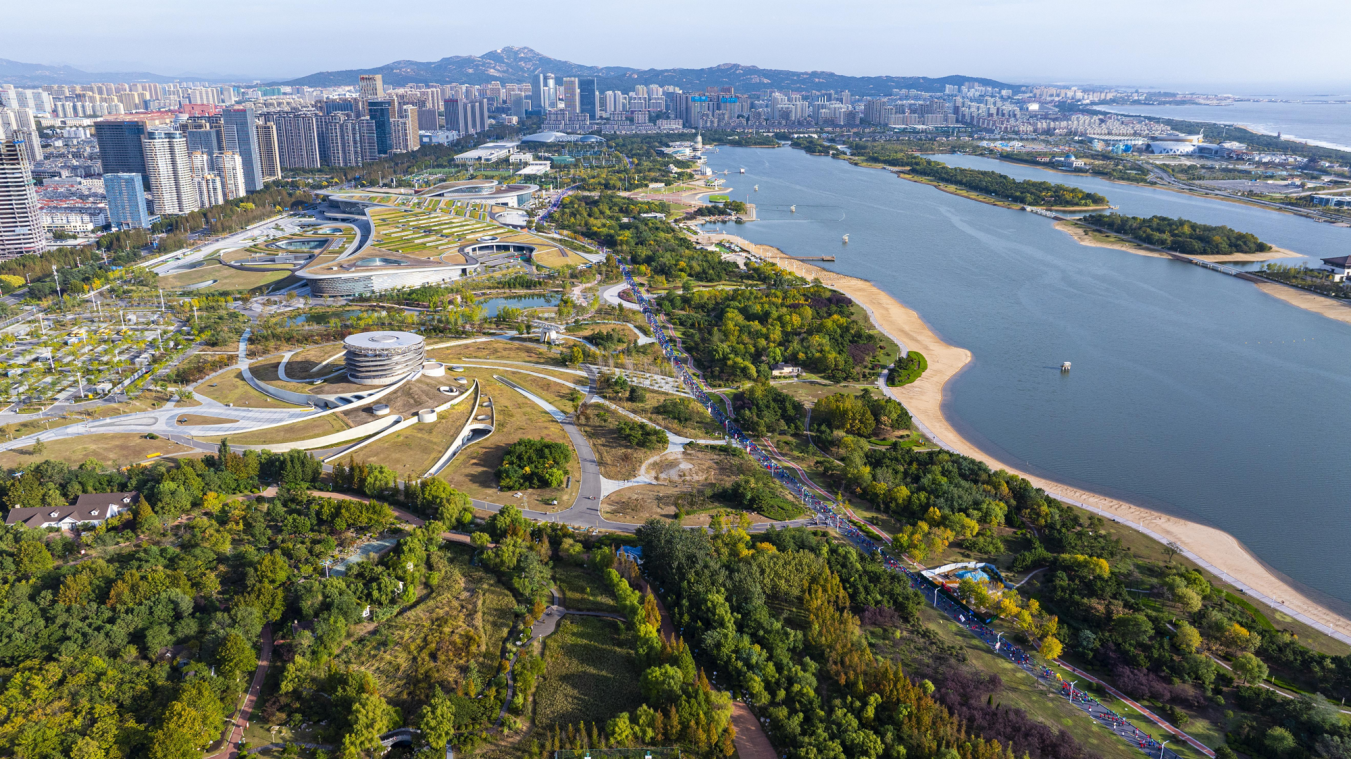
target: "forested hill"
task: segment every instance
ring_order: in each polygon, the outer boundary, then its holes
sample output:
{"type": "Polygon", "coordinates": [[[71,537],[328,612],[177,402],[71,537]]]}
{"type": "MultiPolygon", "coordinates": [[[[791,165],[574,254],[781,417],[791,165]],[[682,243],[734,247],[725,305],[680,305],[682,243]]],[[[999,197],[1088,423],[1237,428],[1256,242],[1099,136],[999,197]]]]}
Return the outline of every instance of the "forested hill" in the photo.
{"type": "Polygon", "coordinates": [[[930,92],[943,92],[945,85],[975,82],[985,86],[1014,89],[1018,87],[985,78],[954,75],[934,78],[919,76],[848,76],[825,71],[792,71],[729,63],[703,68],[640,69],[620,66],[592,66],[552,58],[526,47],[505,47],[480,55],[457,55],[430,62],[402,60],[374,68],[320,72],[277,84],[322,87],[356,84],[360,75],[381,74],[385,85],[402,85],[412,83],[449,83],[486,84],[492,81],[524,83],[541,73],[553,73],[560,83],[563,77],[597,77],[600,90],[615,89],[629,90],[636,84],[655,84],[675,86],[687,91],[710,86],[733,86],[739,92],[770,88],[800,90],[848,90],[855,95],[889,95],[893,89],[913,89],[930,92]]]}

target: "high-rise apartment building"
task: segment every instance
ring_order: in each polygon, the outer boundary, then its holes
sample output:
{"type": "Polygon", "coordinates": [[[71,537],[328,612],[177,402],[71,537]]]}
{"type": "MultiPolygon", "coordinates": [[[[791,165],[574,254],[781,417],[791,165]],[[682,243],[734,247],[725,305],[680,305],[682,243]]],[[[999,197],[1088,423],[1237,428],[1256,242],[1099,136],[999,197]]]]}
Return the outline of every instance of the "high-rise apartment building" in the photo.
{"type": "Polygon", "coordinates": [[[482,131],[487,128],[487,112],[486,101],[479,99],[446,99],[445,104],[445,111],[446,129],[455,131],[462,136],[474,134],[482,131]]]}
{"type": "Polygon", "coordinates": [[[28,153],[21,139],[0,141],[0,259],[7,259],[28,254],[40,254],[46,250],[46,237],[28,160],[28,153]]]}
{"type": "Polygon", "coordinates": [[[264,118],[275,127],[281,168],[320,168],[320,160],[316,114],[309,112],[285,112],[265,114],[264,118]]]}
{"type": "Polygon", "coordinates": [[[406,139],[408,146],[407,150],[410,152],[418,150],[420,146],[420,140],[419,131],[420,127],[419,114],[420,109],[416,106],[410,105],[403,107],[402,111],[406,133],[406,139]]]}
{"type": "Polygon", "coordinates": [[[263,122],[256,125],[258,140],[258,153],[263,182],[279,179],[281,175],[281,152],[276,125],[269,122],[263,122]]]}
{"type": "Polygon", "coordinates": [[[382,75],[361,75],[359,78],[359,92],[362,100],[368,100],[376,98],[382,98],[384,94],[382,75]]]}
{"type": "Polygon", "coordinates": [[[563,79],[563,104],[564,110],[568,113],[576,114],[581,112],[580,108],[579,79],[574,77],[568,77],[563,79]]]}
{"type": "Polygon", "coordinates": [[[227,201],[223,189],[223,185],[219,176],[213,172],[209,172],[194,180],[198,195],[200,205],[204,208],[222,204],[227,201]]]}
{"type": "Polygon", "coordinates": [[[374,124],[376,132],[376,142],[379,155],[385,155],[389,153],[392,145],[391,130],[391,121],[394,117],[393,111],[393,102],[389,100],[372,100],[367,102],[368,117],[374,124]]]}
{"type": "Polygon", "coordinates": [[[395,118],[391,120],[391,153],[403,153],[410,152],[408,137],[408,122],[402,118],[395,118]]]}
{"type": "Polygon", "coordinates": [[[356,120],[357,130],[356,135],[360,153],[359,165],[369,162],[377,161],[380,156],[378,148],[377,128],[374,121],[368,117],[356,120]]]}
{"type": "Polygon", "coordinates": [[[519,119],[525,117],[526,113],[529,109],[530,100],[521,92],[510,93],[509,102],[512,114],[519,119]]]}
{"type": "Polygon", "coordinates": [[[30,165],[34,165],[43,158],[39,132],[31,110],[27,108],[0,107],[0,140],[7,139],[22,139],[30,165]]]}
{"type": "Polygon", "coordinates": [[[252,106],[244,105],[225,109],[222,113],[226,142],[225,149],[237,153],[242,161],[247,192],[253,192],[261,189],[264,181],[263,177],[255,114],[252,106]]]}
{"type": "Polygon", "coordinates": [[[600,109],[597,82],[596,78],[583,78],[578,81],[578,88],[579,112],[588,116],[592,119],[597,119],[600,109]]]}
{"type": "Polygon", "coordinates": [[[101,120],[94,123],[95,135],[103,174],[129,173],[140,175],[148,188],[148,182],[142,142],[147,130],[145,122],[129,120],[101,120]]]}
{"type": "Polygon", "coordinates": [[[439,109],[435,107],[423,107],[421,106],[417,108],[417,122],[419,131],[436,131],[440,129],[440,122],[439,109]]]}
{"type": "Polygon", "coordinates": [[[241,156],[230,151],[226,151],[213,156],[214,174],[219,177],[223,196],[227,200],[241,197],[247,193],[245,172],[241,156]]]}
{"type": "Polygon", "coordinates": [[[200,209],[197,192],[193,179],[192,169],[186,141],[181,132],[166,130],[150,130],[142,140],[147,172],[157,214],[165,215],[179,215],[200,209]]]}
{"type": "Polygon", "coordinates": [[[135,174],[118,173],[103,175],[104,188],[107,199],[109,221],[116,229],[145,228],[151,226],[144,193],[142,176],[135,174]]]}
{"type": "Polygon", "coordinates": [[[187,140],[189,152],[199,152],[212,156],[225,148],[221,143],[221,130],[211,128],[203,122],[190,122],[185,123],[184,135],[187,140]]]}

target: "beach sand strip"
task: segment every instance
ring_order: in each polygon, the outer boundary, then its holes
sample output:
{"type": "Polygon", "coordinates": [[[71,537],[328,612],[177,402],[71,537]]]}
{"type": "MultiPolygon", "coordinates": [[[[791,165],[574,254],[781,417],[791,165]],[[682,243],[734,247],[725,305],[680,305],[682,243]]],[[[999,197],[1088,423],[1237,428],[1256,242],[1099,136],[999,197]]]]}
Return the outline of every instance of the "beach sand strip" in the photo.
{"type": "MultiPolygon", "coordinates": [[[[942,412],[943,386],[971,360],[971,351],[944,343],[919,315],[868,281],[838,274],[794,258],[771,246],[760,245],[729,234],[703,234],[700,241],[728,240],[767,260],[844,293],[867,309],[876,327],[905,348],[920,351],[928,361],[928,369],[915,383],[882,390],[905,405],[923,432],[942,448],[983,461],[993,469],[1003,469],[1019,475],[1059,500],[1090,510],[1133,528],[1157,540],[1178,544],[1183,554],[1254,599],[1295,618],[1343,642],[1351,643],[1351,622],[1295,590],[1247,551],[1237,539],[1221,530],[1161,513],[1019,470],[993,458],[959,435],[942,412]]],[[[1329,300],[1283,286],[1279,289],[1323,301],[1329,300]]],[[[1327,306],[1351,309],[1330,301],[1327,306]]],[[[1289,292],[1271,294],[1287,299],[1289,292]]]]}

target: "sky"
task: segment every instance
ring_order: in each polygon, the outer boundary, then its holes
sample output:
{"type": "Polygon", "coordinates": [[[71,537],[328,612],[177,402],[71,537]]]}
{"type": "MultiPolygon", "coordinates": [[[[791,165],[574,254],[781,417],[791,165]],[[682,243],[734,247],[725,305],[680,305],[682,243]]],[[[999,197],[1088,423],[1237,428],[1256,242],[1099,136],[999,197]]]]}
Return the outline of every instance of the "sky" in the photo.
{"type": "Polygon", "coordinates": [[[1351,3],[1340,0],[1131,0],[1112,2],[1073,0],[832,0],[686,0],[678,3],[637,0],[520,0],[510,3],[427,0],[384,4],[361,0],[233,0],[227,4],[156,0],[48,0],[9,4],[5,23],[27,33],[4,35],[0,57],[31,63],[65,64],[91,71],[148,71],[168,75],[212,75],[279,80],[325,70],[368,68],[403,59],[429,61],[452,55],[480,54],[507,45],[528,46],[548,56],[590,65],[648,67],[701,67],[730,62],[796,70],[827,70],[850,75],[983,76],[1016,83],[1051,82],[1170,88],[1242,94],[1351,94],[1351,66],[1345,65],[1344,42],[1351,34],[1351,3]]]}

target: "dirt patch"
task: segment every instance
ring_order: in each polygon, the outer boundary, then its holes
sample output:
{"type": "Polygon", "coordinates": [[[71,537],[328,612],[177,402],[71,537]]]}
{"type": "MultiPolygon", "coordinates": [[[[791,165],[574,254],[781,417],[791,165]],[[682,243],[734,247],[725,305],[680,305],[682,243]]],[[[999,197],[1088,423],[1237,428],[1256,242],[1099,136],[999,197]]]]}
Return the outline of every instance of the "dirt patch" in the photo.
{"type": "Polygon", "coordinates": [[[208,425],[214,425],[236,423],[238,419],[231,419],[191,414],[185,414],[178,417],[176,423],[181,426],[208,425]]]}
{"type": "Polygon", "coordinates": [[[745,703],[738,701],[733,701],[732,723],[736,733],[734,741],[739,759],[777,759],[778,754],[764,732],[758,720],[745,703]]]}
{"type": "MultiPolygon", "coordinates": [[[[605,498],[602,504],[602,513],[608,520],[626,523],[641,523],[649,518],[675,519],[677,508],[689,513],[681,523],[687,525],[701,525],[710,523],[713,514],[722,511],[721,507],[709,501],[706,494],[709,485],[729,483],[740,475],[745,465],[740,458],[702,451],[688,451],[665,454],[647,464],[642,473],[661,484],[635,486],[623,489],[605,498]]],[[[753,522],[768,521],[760,515],[749,514],[753,522]]]]}

